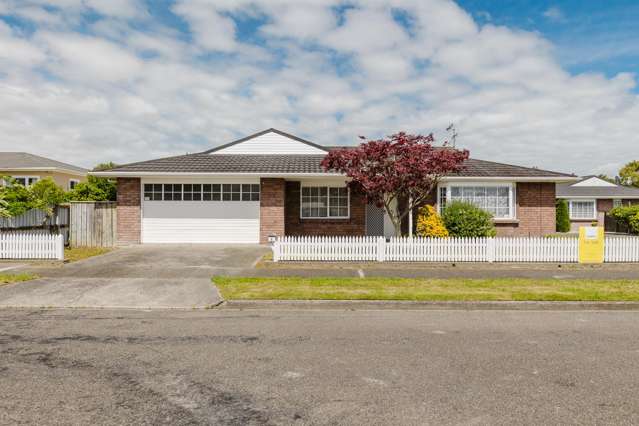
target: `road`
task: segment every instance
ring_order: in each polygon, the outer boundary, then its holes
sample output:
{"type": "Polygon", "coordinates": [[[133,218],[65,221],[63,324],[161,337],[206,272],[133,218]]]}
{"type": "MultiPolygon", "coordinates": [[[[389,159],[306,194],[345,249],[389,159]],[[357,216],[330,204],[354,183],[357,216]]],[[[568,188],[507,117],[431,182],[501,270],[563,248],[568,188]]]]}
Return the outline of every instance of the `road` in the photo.
{"type": "Polygon", "coordinates": [[[151,311],[37,311],[0,309],[0,424],[327,424],[637,424],[639,420],[639,312],[421,311],[267,310],[151,311]]]}

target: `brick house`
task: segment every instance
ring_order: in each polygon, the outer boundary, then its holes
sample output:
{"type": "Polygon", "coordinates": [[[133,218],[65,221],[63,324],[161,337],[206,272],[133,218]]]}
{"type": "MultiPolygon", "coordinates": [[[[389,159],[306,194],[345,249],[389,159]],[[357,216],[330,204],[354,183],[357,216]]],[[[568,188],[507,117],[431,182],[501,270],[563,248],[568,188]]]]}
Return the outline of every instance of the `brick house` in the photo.
{"type": "Polygon", "coordinates": [[[575,182],[557,184],[557,199],[565,199],[568,203],[572,232],[578,232],[579,227],[590,226],[595,222],[600,226],[604,226],[607,232],[613,232],[618,231],[616,221],[608,219],[607,214],[612,208],[624,205],[639,204],[639,188],[624,186],[604,180],[596,176],[586,176],[575,182]]]}
{"type": "MultiPolygon", "coordinates": [[[[142,243],[264,243],[273,235],[393,235],[393,229],[383,210],[365,203],[363,197],[347,188],[344,175],[323,172],[319,164],[330,148],[321,146],[275,129],[269,129],[204,152],[129,164],[94,175],[116,177],[118,184],[118,240],[121,244],[142,243]]],[[[453,200],[471,201],[493,213],[499,235],[517,236],[544,235],[555,231],[555,183],[576,180],[572,175],[473,159],[468,159],[462,172],[443,178],[429,203],[438,207],[453,200]]]]}

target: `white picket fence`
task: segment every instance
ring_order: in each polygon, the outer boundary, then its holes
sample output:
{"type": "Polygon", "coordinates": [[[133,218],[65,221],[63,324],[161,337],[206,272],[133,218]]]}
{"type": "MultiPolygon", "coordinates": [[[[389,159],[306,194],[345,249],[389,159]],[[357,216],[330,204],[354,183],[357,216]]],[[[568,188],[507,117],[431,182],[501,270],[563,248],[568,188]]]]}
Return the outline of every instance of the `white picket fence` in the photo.
{"type": "Polygon", "coordinates": [[[36,231],[14,231],[10,232],[0,232],[0,259],[51,259],[64,260],[64,236],[61,234],[52,234],[48,232],[36,231]]]}
{"type": "MultiPolygon", "coordinates": [[[[286,236],[277,238],[272,247],[274,261],[363,261],[424,262],[546,262],[569,263],[578,262],[578,239],[569,237],[550,238],[538,237],[492,238],[391,238],[387,240],[383,237],[325,237],[303,236],[286,236]]],[[[606,241],[605,262],[639,262],[639,237],[607,237],[606,241]]]]}

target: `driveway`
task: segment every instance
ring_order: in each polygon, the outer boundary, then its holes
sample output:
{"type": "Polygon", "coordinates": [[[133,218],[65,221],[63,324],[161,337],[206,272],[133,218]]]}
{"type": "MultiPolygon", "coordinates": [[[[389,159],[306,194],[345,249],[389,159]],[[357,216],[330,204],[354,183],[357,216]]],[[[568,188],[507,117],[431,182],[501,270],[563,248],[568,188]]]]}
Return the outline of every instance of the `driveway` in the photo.
{"type": "Polygon", "coordinates": [[[29,267],[23,270],[35,273],[43,278],[37,280],[0,287],[0,307],[69,307],[134,308],[201,308],[218,304],[222,299],[210,280],[211,276],[218,274],[231,275],[245,273],[251,270],[254,263],[269,249],[258,245],[142,245],[118,249],[108,254],[61,266],[29,267]]]}

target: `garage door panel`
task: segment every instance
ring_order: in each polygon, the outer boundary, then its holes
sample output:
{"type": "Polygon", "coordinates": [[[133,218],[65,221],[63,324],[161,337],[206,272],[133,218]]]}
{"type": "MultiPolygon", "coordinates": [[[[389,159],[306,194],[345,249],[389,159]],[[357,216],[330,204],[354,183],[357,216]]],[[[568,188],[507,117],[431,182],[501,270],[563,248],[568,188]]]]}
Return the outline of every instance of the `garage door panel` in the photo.
{"type": "Polygon", "coordinates": [[[259,225],[260,203],[247,201],[151,201],[145,200],[143,206],[142,231],[142,243],[259,243],[259,225]]]}
{"type": "Polygon", "coordinates": [[[144,218],[142,225],[142,243],[259,243],[259,219],[206,219],[184,218],[144,218]]]}

